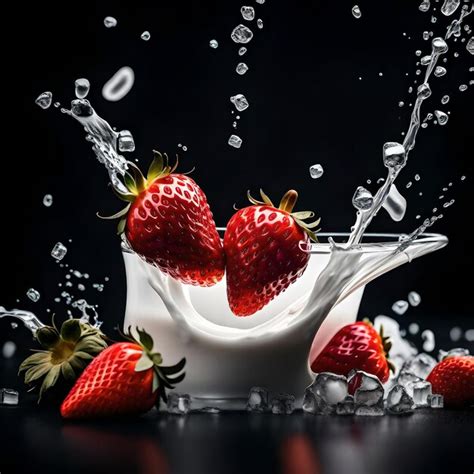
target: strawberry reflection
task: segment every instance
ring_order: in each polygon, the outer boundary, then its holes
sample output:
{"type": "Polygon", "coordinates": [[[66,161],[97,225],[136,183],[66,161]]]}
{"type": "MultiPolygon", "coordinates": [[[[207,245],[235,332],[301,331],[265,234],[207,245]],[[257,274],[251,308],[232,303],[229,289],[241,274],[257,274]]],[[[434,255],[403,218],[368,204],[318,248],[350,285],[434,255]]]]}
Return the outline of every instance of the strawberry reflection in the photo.
{"type": "Polygon", "coordinates": [[[303,434],[294,434],[284,440],[281,446],[281,451],[280,455],[281,461],[281,472],[284,474],[317,474],[321,473],[321,468],[319,458],[315,447],[308,436],[303,434]]]}

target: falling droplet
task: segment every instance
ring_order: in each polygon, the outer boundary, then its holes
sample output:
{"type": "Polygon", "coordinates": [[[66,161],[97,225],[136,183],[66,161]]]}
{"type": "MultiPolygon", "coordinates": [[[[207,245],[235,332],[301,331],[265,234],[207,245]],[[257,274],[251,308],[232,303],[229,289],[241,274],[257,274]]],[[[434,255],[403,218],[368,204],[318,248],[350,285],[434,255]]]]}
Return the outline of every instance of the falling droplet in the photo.
{"type": "Polygon", "coordinates": [[[313,165],[309,168],[311,178],[316,179],[320,178],[324,173],[324,170],[322,166],[323,165],[317,164],[313,165]]]}
{"type": "Polygon", "coordinates": [[[88,95],[90,88],[90,83],[88,79],[84,78],[80,78],[75,81],[75,94],[78,99],[82,99],[86,97],[88,95]]]}
{"type": "Polygon", "coordinates": [[[352,199],[353,206],[358,210],[363,211],[367,211],[372,207],[373,203],[373,198],[372,194],[368,190],[361,186],[359,186],[356,191],[352,199]]]}
{"type": "Polygon", "coordinates": [[[248,70],[249,69],[246,63],[241,62],[237,64],[236,71],[239,75],[244,75],[248,70]]]}
{"type": "Polygon", "coordinates": [[[357,19],[361,18],[362,14],[361,13],[360,7],[358,5],[354,5],[352,8],[352,15],[357,19]]]}
{"type": "Polygon", "coordinates": [[[50,207],[53,203],[53,196],[50,194],[46,194],[43,198],[43,205],[46,207],[50,207]]]}
{"type": "Polygon", "coordinates": [[[151,37],[151,35],[149,31],[145,31],[141,34],[140,38],[145,41],[149,41],[151,37]]]}
{"type": "Polygon", "coordinates": [[[243,56],[247,51],[247,48],[243,47],[241,47],[238,52],[239,56],[243,56]]]}
{"type": "Polygon", "coordinates": [[[47,109],[51,106],[52,100],[52,92],[47,91],[40,94],[35,101],[36,104],[43,109],[47,109]]]}
{"type": "Polygon", "coordinates": [[[249,6],[242,6],[241,8],[241,12],[242,16],[245,20],[250,21],[254,19],[255,17],[255,11],[253,7],[249,6]]]}
{"type": "Polygon", "coordinates": [[[112,28],[116,26],[117,25],[117,21],[114,17],[110,16],[108,16],[104,18],[104,24],[106,28],[112,28]]]}
{"type": "Polygon", "coordinates": [[[439,124],[439,125],[443,126],[444,125],[448,122],[449,116],[445,113],[444,112],[439,110],[435,110],[435,115],[439,124]]]}
{"type": "Polygon", "coordinates": [[[257,22],[257,26],[259,29],[263,29],[263,21],[260,19],[258,19],[257,22]]]}
{"type": "Polygon", "coordinates": [[[132,68],[125,66],[120,69],[107,81],[102,90],[102,94],[105,99],[109,101],[115,102],[120,100],[128,94],[133,86],[135,78],[134,72],[132,68]]]}
{"type": "Polygon", "coordinates": [[[218,48],[218,41],[214,39],[209,42],[209,46],[214,49],[218,48]]]}

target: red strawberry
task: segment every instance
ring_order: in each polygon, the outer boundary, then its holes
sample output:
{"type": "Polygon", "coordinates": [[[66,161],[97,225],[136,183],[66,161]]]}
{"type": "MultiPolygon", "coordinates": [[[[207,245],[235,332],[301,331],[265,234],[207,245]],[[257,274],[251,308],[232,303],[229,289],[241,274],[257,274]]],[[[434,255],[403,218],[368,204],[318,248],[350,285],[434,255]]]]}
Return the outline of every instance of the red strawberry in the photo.
{"type": "Polygon", "coordinates": [[[201,286],[212,286],[223,278],[225,267],[225,260],[221,240],[219,236],[205,195],[195,181],[188,176],[174,173],[177,165],[172,168],[168,165],[168,156],[156,152],[146,179],[134,163],[128,162],[129,169],[124,178],[129,193],[117,193],[121,199],[129,202],[128,207],[110,218],[122,217],[119,226],[119,234],[124,231],[129,243],[133,250],[148,262],[157,266],[164,272],[183,283],[201,286]]]}
{"type": "Polygon", "coordinates": [[[278,209],[261,190],[263,202],[257,201],[248,194],[249,199],[254,205],[239,210],[228,223],[224,238],[224,248],[227,265],[227,294],[230,307],[234,314],[241,316],[251,315],[262,308],[304,273],[310,257],[309,253],[300,248],[300,243],[308,244],[310,236],[315,241],[316,237],[311,229],[317,226],[319,221],[308,225],[302,221],[315,215],[311,212],[291,213],[298,196],[296,191],[290,190],[283,196],[278,209]]]}
{"type": "Polygon", "coordinates": [[[162,358],[159,353],[153,353],[153,339],[144,331],[137,330],[140,337],[140,342],[135,341],[115,343],[96,356],[80,376],[62,404],[60,409],[62,417],[70,419],[89,418],[144,413],[153,407],[159,397],[166,401],[166,388],[174,388],[171,384],[178,383],[185,377],[183,373],[174,378],[168,377],[181,371],[185,363],[185,358],[173,367],[161,367],[162,358]]]}
{"type": "Polygon", "coordinates": [[[383,328],[380,329],[380,335],[369,322],[362,321],[346,325],[336,333],[326,346],[311,364],[312,371],[316,373],[325,372],[330,372],[341,375],[347,376],[352,369],[363,371],[378,377],[383,384],[388,380],[390,369],[392,369],[392,365],[388,358],[388,353],[391,347],[391,344],[387,337],[383,337],[383,328]]]}
{"type": "Polygon", "coordinates": [[[431,383],[433,393],[443,395],[445,405],[455,407],[468,406],[474,404],[474,356],[455,356],[448,357],[437,364],[428,376],[427,381],[431,383]]]}

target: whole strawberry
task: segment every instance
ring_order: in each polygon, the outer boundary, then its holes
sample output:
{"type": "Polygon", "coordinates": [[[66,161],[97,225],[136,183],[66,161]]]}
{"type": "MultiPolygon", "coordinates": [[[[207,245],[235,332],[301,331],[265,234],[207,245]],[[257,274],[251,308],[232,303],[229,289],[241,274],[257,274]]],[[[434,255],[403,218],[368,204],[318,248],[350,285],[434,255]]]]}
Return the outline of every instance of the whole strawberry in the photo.
{"type": "Polygon", "coordinates": [[[230,307],[233,313],[238,316],[249,316],[261,309],[302,275],[308,264],[310,254],[299,246],[308,244],[310,238],[316,241],[316,235],[311,229],[318,225],[319,221],[309,224],[305,223],[304,219],[314,217],[314,212],[292,212],[298,196],[295,190],[290,190],[283,197],[277,209],[270,200],[261,190],[263,202],[255,200],[248,194],[249,199],[253,205],[240,210],[229,220],[224,237],[224,248],[227,265],[227,294],[230,307]]]}
{"type": "Polygon", "coordinates": [[[111,218],[121,218],[119,225],[119,233],[125,232],[126,237],[132,249],[149,263],[158,266],[163,272],[184,283],[201,286],[212,286],[223,278],[225,267],[225,260],[222,245],[206,196],[196,182],[188,176],[174,173],[177,163],[172,169],[168,164],[167,156],[154,151],[155,155],[146,179],[134,163],[128,162],[129,167],[124,179],[128,193],[116,192],[120,198],[129,202],[128,206],[111,218]]]}
{"type": "Polygon", "coordinates": [[[445,405],[449,407],[457,407],[468,406],[474,404],[474,356],[454,356],[448,357],[437,364],[428,376],[427,381],[431,383],[433,393],[443,395],[445,405]]]}
{"type": "Polygon", "coordinates": [[[368,321],[362,321],[351,324],[345,326],[336,333],[326,346],[311,363],[311,368],[314,373],[326,372],[330,372],[341,375],[347,376],[352,369],[359,370],[377,376],[383,384],[388,380],[390,371],[393,367],[391,363],[388,359],[388,354],[391,347],[390,341],[383,334],[383,327],[380,328],[380,335],[368,321]]]}
{"type": "Polygon", "coordinates": [[[184,373],[172,378],[184,368],[185,358],[173,367],[161,367],[162,359],[161,354],[153,352],[153,340],[146,332],[138,330],[140,342],[135,341],[115,343],[100,353],[87,367],[77,381],[61,405],[61,414],[64,418],[76,419],[138,414],[143,413],[151,409],[159,397],[166,401],[166,388],[174,389],[173,385],[183,380],[184,373]]]}

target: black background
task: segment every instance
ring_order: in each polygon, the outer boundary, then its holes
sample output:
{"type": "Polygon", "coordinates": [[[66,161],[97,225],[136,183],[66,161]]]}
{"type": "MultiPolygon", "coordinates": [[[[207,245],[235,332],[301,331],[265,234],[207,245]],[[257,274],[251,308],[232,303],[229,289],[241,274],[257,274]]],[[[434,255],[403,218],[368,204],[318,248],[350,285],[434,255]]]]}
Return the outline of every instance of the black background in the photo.
{"type": "MultiPolygon", "coordinates": [[[[174,154],[182,142],[189,150],[181,155],[181,171],[196,167],[193,176],[206,192],[218,224],[224,225],[233,213],[232,204],[245,205],[245,191],[262,187],[277,200],[289,187],[300,190],[299,210],[314,209],[322,218],[323,231],[348,231],[355,217],[350,198],[357,186],[386,175],[381,160],[382,144],[390,140],[400,141],[409,121],[409,107],[398,108],[398,101],[412,102],[407,90],[416,78],[416,49],[429,53],[429,42],[422,40],[422,31],[434,29],[435,35],[444,35],[448,20],[441,16],[433,26],[430,13],[419,13],[416,2],[385,1],[382,5],[360,0],[362,19],[356,20],[350,13],[353,2],[271,1],[254,6],[265,27],[258,30],[241,59],[229,33],[241,21],[239,1],[88,2],[55,4],[47,2],[26,7],[19,2],[5,10],[3,19],[14,31],[2,30],[4,86],[2,154],[2,276],[0,303],[8,308],[15,306],[35,311],[44,322],[49,319],[47,308],[64,318],[66,306],[54,302],[68,268],[60,268],[48,254],[58,240],[69,247],[64,263],[89,275],[86,291],[73,290],[75,298],[84,296],[98,306],[107,333],[124,318],[125,277],[115,225],[98,219],[95,212],[110,213],[121,207],[107,186],[107,174],[95,158],[80,126],[54,107],[44,111],[33,103],[41,91],[50,90],[65,107],[74,96],[74,80],[84,76],[92,82],[89,98],[98,112],[118,129],[131,129],[138,147],[133,156],[146,168],[154,148],[174,154]],[[101,87],[119,68],[130,65],[136,73],[135,86],[124,99],[114,104],[101,98],[101,87]],[[237,132],[244,140],[240,151],[226,145],[233,130],[230,96],[242,92],[251,104],[241,115],[237,132]],[[308,167],[316,162],[324,165],[325,175],[316,182],[309,177],[308,167]],[[41,302],[31,303],[24,294],[32,286],[41,292],[41,302]],[[118,27],[106,30],[102,19],[109,14],[118,18],[118,27]],[[234,72],[239,59],[251,68],[243,77],[234,72]],[[90,287],[107,277],[111,278],[102,294],[90,287]],[[55,203],[48,209],[41,204],[44,194],[52,193],[55,203]],[[139,35],[149,29],[152,39],[144,43],[139,35]],[[220,42],[217,50],[209,48],[211,38],[220,42]]],[[[457,200],[433,230],[447,234],[452,242],[446,249],[403,267],[368,286],[360,316],[392,315],[390,306],[413,289],[422,295],[422,304],[399,319],[404,327],[416,320],[422,328],[434,328],[439,347],[466,346],[466,341],[450,342],[448,333],[451,326],[472,327],[472,272],[474,238],[472,232],[472,88],[461,94],[459,85],[472,79],[472,58],[459,41],[450,45],[446,77],[432,79],[433,96],[425,103],[424,114],[438,108],[452,112],[447,126],[422,129],[409,163],[399,179],[399,188],[408,199],[408,216],[398,224],[381,212],[370,230],[376,231],[410,232],[418,224],[415,215],[429,216],[444,185],[455,183],[446,196],[457,200]],[[404,187],[418,172],[423,178],[408,190],[404,187]],[[448,92],[452,98],[447,106],[440,106],[440,98],[448,92]]],[[[25,355],[30,339],[23,329],[13,330],[4,319],[0,323],[0,340],[14,339],[22,346],[18,355],[25,355]]]]}

